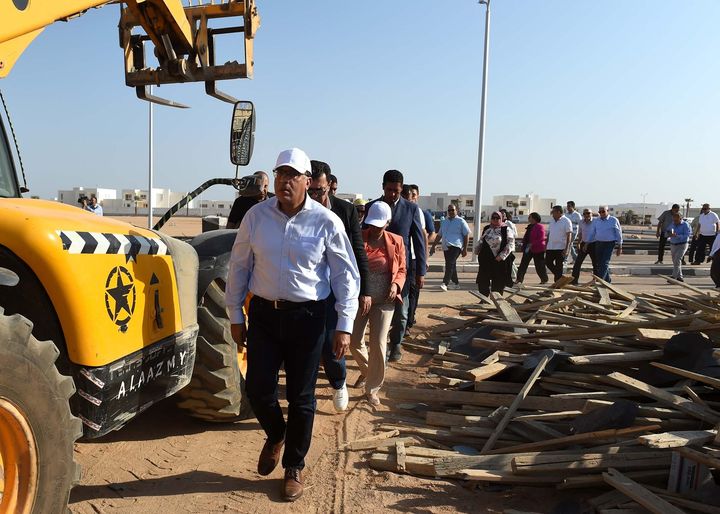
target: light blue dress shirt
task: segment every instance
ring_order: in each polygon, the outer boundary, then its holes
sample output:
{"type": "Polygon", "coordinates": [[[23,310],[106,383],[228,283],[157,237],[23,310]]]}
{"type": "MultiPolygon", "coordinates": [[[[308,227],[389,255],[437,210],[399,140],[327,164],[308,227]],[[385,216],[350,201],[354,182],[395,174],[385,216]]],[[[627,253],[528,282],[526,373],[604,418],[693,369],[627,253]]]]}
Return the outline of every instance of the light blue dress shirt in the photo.
{"type": "Polygon", "coordinates": [[[676,224],[672,223],[670,225],[666,230],[666,234],[668,241],[672,244],[680,244],[687,243],[691,233],[691,229],[689,225],[686,221],[681,221],[680,224],[676,224]],[[671,236],[671,230],[674,230],[675,234],[674,236],[671,236]]]}
{"type": "Polygon", "coordinates": [[[468,224],[464,219],[456,215],[454,218],[447,218],[441,221],[439,233],[442,239],[442,250],[447,250],[449,246],[457,247],[462,249],[464,246],[464,238],[470,233],[468,224]]]}
{"type": "Polygon", "coordinates": [[[242,220],[232,250],[226,290],[226,304],[231,323],[242,323],[245,319],[242,309],[248,291],[267,300],[285,300],[295,302],[325,300],[333,292],[336,299],[335,308],[338,314],[336,330],[351,333],[358,306],[360,282],[359,273],[351,245],[342,222],[333,212],[306,196],[304,207],[294,217],[289,217],[280,210],[277,197],[259,203],[251,208],[242,220]]]}
{"type": "Polygon", "coordinates": [[[618,245],[622,245],[622,233],[619,222],[616,217],[608,215],[607,218],[603,219],[599,217],[594,219],[591,225],[588,237],[588,242],[608,242],[615,241],[618,245]]]}

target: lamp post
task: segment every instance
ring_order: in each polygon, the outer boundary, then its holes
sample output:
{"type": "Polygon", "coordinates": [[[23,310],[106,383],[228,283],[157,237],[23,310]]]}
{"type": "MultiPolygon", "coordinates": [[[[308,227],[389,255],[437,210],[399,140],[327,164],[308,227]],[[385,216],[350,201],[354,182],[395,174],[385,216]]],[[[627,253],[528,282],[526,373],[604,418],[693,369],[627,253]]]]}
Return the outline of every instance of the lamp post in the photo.
{"type": "Polygon", "coordinates": [[[685,198],[686,207],[685,212],[685,217],[688,218],[689,216],[689,210],[691,202],[695,201],[691,198],[685,198]]]}
{"type": "Polygon", "coordinates": [[[479,4],[486,4],[485,23],[485,31],[483,61],[482,86],[481,95],[481,114],[479,134],[478,160],[477,167],[476,189],[475,200],[475,211],[473,237],[474,245],[477,245],[480,239],[482,208],[482,184],[484,161],[485,129],[486,121],[487,81],[488,73],[489,45],[490,21],[490,0],[479,0],[479,4]]]}
{"type": "MultiPolygon", "coordinates": [[[[153,224],[153,148],[153,102],[148,102],[149,107],[148,130],[149,130],[148,137],[148,182],[148,228],[152,230],[153,224]]],[[[150,95],[152,95],[152,84],[149,88],[150,95]]]]}
{"type": "Polygon", "coordinates": [[[642,203],[642,223],[641,223],[644,228],[645,224],[645,217],[646,197],[648,194],[649,193],[645,193],[641,194],[643,202],[642,203]]]}

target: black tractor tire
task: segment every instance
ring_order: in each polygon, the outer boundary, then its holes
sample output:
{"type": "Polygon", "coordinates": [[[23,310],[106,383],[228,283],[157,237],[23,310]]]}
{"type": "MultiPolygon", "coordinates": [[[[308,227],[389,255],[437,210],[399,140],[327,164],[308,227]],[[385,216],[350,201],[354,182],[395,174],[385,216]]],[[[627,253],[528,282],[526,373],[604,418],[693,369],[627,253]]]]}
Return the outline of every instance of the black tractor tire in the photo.
{"type": "Polygon", "coordinates": [[[211,422],[232,422],[247,419],[254,416],[245,394],[245,381],[240,369],[237,345],[231,336],[230,321],[226,313],[223,284],[216,280],[211,283],[201,300],[198,310],[198,319],[199,331],[197,340],[195,364],[191,382],[178,393],[178,407],[194,417],[211,422]]]}
{"type": "MultiPolygon", "coordinates": [[[[37,461],[36,484],[32,512],[39,514],[69,512],[67,507],[71,488],[78,483],[80,476],[80,467],[74,460],[74,443],[83,433],[81,420],[71,414],[69,399],[76,392],[72,378],[60,374],[55,363],[60,353],[53,341],[38,341],[32,334],[33,325],[29,320],[18,314],[6,316],[0,306],[0,399],[12,405],[32,431],[37,461]]],[[[0,423],[4,422],[0,416],[0,423]]]]}

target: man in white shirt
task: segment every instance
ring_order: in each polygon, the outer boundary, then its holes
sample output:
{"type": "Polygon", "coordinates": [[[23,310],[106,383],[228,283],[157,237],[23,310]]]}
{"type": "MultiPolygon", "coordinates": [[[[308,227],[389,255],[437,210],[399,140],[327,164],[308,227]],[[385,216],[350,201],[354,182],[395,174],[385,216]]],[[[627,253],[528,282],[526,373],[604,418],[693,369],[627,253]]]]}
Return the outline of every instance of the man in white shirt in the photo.
{"type": "Polygon", "coordinates": [[[559,280],[563,274],[564,261],[568,253],[572,238],[573,231],[571,221],[563,215],[563,211],[561,206],[557,205],[552,208],[551,214],[552,218],[549,224],[547,236],[546,263],[547,268],[553,273],[555,281],[559,280]]]}
{"type": "Polygon", "coordinates": [[[705,248],[712,245],[719,230],[720,232],[720,219],[717,214],[710,210],[710,205],[706,203],[702,205],[701,212],[699,216],[699,229],[695,253],[695,261],[691,264],[699,265],[705,260],[705,248]]]}
{"type": "Polygon", "coordinates": [[[99,204],[95,195],[91,195],[90,199],[85,198],[83,201],[83,209],[93,213],[99,216],[103,216],[103,207],[99,204]]]}
{"type": "Polygon", "coordinates": [[[571,222],[573,231],[572,234],[572,238],[569,253],[573,263],[577,260],[578,255],[576,245],[576,241],[578,238],[579,227],[583,219],[580,213],[576,209],[574,201],[568,201],[566,204],[566,210],[565,215],[571,222]]]}
{"type": "Polygon", "coordinates": [[[258,460],[258,474],[269,475],[279,463],[283,444],[286,448],[281,460],[285,471],[282,493],[284,500],[295,501],[303,492],[301,473],[311,440],[315,408],[315,388],[324,337],[326,311],[325,300],[333,291],[338,315],[334,338],[334,348],[338,358],[347,351],[358,304],[360,278],[353,251],[341,220],[331,211],[308,197],[311,169],[310,160],[302,150],[294,148],[280,153],[274,169],[276,196],[252,207],[242,220],[232,251],[226,291],[226,302],[234,340],[241,345],[247,340],[248,362],[246,393],[255,414],[268,437],[258,460]],[[288,406],[287,423],[278,401],[278,383],[279,371],[284,365],[288,406]],[[248,292],[252,293],[248,314],[249,325],[246,331],[243,305],[248,292]]]}

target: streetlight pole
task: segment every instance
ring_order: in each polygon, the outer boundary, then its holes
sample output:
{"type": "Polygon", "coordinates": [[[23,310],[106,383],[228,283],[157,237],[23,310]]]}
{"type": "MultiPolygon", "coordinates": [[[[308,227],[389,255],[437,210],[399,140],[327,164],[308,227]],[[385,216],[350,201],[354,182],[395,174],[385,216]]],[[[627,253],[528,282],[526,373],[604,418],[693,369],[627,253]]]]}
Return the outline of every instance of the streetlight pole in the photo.
{"type": "Polygon", "coordinates": [[[478,156],[476,186],[475,203],[475,211],[473,237],[474,246],[477,246],[480,239],[481,227],[482,205],[482,184],[484,161],[486,114],[487,86],[489,50],[490,18],[490,0],[479,0],[479,4],[486,4],[485,23],[485,32],[483,62],[482,87],[481,96],[481,114],[479,136],[478,156]]]}
{"type": "MultiPolygon", "coordinates": [[[[148,195],[148,228],[152,230],[153,224],[153,149],[153,103],[148,101],[149,109],[149,117],[148,121],[149,137],[148,142],[149,146],[148,161],[148,172],[149,176],[148,195]]],[[[150,95],[152,95],[152,85],[150,85],[150,95]]]]}
{"type": "Polygon", "coordinates": [[[643,200],[642,207],[642,223],[641,223],[644,228],[645,224],[645,217],[646,197],[648,194],[649,193],[645,193],[641,194],[643,200]]]}

